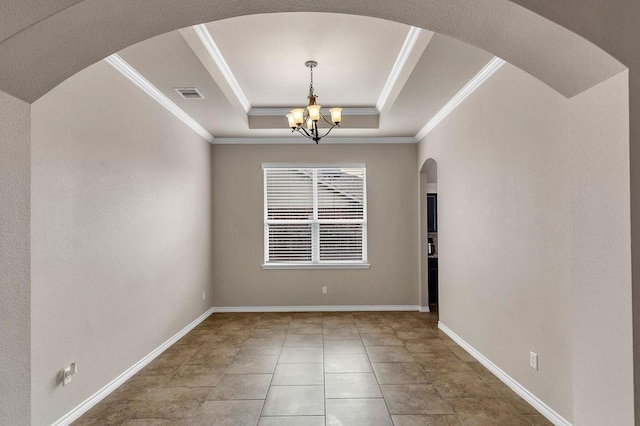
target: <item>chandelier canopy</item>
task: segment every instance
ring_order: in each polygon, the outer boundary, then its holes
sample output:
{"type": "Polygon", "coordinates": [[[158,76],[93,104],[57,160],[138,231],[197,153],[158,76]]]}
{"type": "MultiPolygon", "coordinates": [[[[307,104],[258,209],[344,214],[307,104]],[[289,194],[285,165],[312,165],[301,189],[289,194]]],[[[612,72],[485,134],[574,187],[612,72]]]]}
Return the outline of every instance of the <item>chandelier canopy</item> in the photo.
{"type": "Polygon", "coordinates": [[[313,83],[313,69],[319,64],[312,60],[305,62],[305,66],[310,69],[309,102],[307,108],[293,108],[286,116],[288,120],[289,126],[293,131],[297,131],[305,137],[314,141],[317,145],[319,140],[327,135],[336,127],[340,127],[342,108],[336,107],[329,109],[331,119],[327,119],[321,112],[321,106],[316,103],[317,96],[314,92],[313,83]],[[318,123],[321,118],[330,126],[321,137],[318,130],[318,123]]]}

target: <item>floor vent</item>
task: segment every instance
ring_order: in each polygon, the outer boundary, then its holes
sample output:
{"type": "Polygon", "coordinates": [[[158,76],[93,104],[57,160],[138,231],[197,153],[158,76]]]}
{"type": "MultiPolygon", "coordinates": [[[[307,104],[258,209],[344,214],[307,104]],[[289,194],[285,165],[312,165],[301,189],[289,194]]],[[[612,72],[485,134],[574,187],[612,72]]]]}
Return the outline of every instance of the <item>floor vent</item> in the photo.
{"type": "Polygon", "coordinates": [[[185,99],[204,99],[204,96],[199,92],[197,88],[193,87],[187,87],[183,88],[177,88],[173,89],[175,90],[185,99]]]}

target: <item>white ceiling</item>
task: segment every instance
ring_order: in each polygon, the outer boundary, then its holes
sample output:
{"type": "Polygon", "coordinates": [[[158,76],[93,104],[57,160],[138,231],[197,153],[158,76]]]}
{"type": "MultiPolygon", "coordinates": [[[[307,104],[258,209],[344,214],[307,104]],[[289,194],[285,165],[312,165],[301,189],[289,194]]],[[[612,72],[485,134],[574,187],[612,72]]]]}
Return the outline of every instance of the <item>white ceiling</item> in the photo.
{"type": "Polygon", "coordinates": [[[124,60],[168,98],[221,142],[245,141],[249,138],[291,138],[288,142],[309,142],[288,130],[283,113],[294,107],[305,107],[310,75],[304,65],[305,60],[315,60],[320,64],[314,71],[314,87],[320,104],[327,107],[336,106],[359,108],[345,110],[342,127],[332,132],[332,138],[412,138],[471,79],[492,59],[491,55],[472,46],[445,36],[415,29],[398,23],[360,16],[319,13],[283,13],[237,17],[204,25],[219,56],[216,61],[193,29],[170,32],[132,46],[119,53],[124,60]],[[197,87],[206,99],[186,101],[175,92],[175,87],[197,87]]]}

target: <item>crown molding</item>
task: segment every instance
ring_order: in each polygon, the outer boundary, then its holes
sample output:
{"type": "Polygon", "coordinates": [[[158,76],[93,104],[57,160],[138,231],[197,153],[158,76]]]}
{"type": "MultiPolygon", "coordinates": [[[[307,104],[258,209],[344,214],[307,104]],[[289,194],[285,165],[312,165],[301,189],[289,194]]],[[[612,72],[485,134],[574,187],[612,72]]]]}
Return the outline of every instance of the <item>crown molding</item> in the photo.
{"type": "Polygon", "coordinates": [[[248,99],[245,95],[230,68],[205,25],[206,24],[200,24],[193,27],[196,34],[204,46],[237,99],[247,113],[250,110],[251,106],[248,99]]]}
{"type": "MultiPolygon", "coordinates": [[[[312,143],[308,139],[301,137],[296,137],[287,136],[283,137],[238,137],[216,138],[213,144],[221,145],[234,144],[254,144],[258,145],[271,144],[308,144],[312,143]]],[[[332,137],[322,139],[321,144],[410,144],[415,144],[416,140],[412,137],[332,137]]]]}
{"type": "Polygon", "coordinates": [[[145,92],[149,96],[179,119],[197,133],[212,144],[215,138],[203,127],[196,121],[173,102],[156,87],[151,83],[121,57],[117,54],[114,54],[104,59],[110,65],[128,79],[145,92]]]}
{"type": "Polygon", "coordinates": [[[416,65],[433,36],[433,32],[414,27],[410,27],[396,60],[376,103],[376,108],[381,114],[389,111],[396,100],[416,65]]]}
{"type": "Polygon", "coordinates": [[[505,61],[495,56],[455,95],[435,114],[415,136],[416,141],[420,141],[428,134],[443,120],[469,96],[477,89],[499,69],[504,65],[505,61]]]}
{"type": "MultiPolygon", "coordinates": [[[[248,115],[253,116],[284,116],[290,112],[290,108],[282,107],[254,107],[249,110],[248,115]]],[[[379,111],[374,107],[347,107],[342,109],[342,115],[353,116],[360,116],[379,115],[379,111]]]]}

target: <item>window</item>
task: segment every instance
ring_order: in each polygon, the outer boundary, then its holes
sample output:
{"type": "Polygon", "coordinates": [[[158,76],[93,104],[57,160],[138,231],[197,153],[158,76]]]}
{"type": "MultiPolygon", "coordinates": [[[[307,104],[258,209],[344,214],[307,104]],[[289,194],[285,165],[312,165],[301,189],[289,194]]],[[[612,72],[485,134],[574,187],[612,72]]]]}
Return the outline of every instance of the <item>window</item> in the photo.
{"type": "Polygon", "coordinates": [[[263,165],[264,175],[264,268],[367,267],[366,169],[364,165],[341,165],[319,166],[295,165],[263,165]]]}

